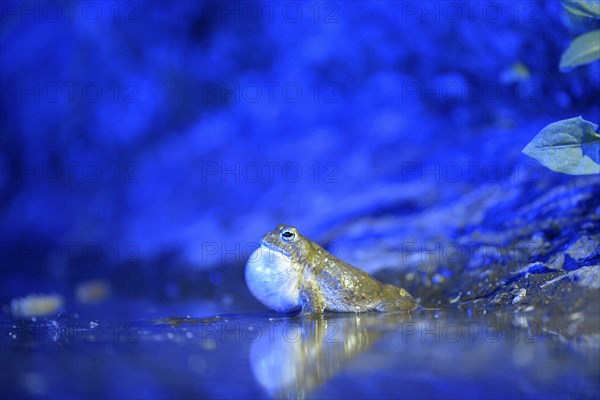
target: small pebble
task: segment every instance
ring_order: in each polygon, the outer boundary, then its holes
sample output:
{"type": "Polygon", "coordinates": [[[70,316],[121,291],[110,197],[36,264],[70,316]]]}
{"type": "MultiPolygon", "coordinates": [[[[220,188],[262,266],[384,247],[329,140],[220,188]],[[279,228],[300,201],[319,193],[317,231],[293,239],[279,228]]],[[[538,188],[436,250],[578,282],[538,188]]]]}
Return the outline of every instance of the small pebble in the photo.
{"type": "Polygon", "coordinates": [[[110,295],[110,285],[109,281],[98,279],[86,281],[81,283],[77,286],[75,294],[78,302],[82,304],[90,304],[99,303],[107,299],[110,295]]]}
{"type": "Polygon", "coordinates": [[[10,304],[11,314],[16,318],[29,318],[39,316],[46,316],[54,314],[62,308],[64,301],[62,297],[58,295],[51,295],[31,294],[25,297],[13,299],[10,304]]]}
{"type": "Polygon", "coordinates": [[[520,289],[519,289],[515,297],[513,298],[512,303],[512,304],[516,304],[520,302],[522,299],[526,297],[526,289],[522,288],[520,289]]]}

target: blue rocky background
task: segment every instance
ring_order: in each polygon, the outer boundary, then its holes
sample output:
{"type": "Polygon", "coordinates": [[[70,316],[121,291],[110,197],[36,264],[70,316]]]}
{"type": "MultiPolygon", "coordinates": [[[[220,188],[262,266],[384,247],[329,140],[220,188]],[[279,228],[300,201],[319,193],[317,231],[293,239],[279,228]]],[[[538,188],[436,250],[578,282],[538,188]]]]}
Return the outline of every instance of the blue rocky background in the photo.
{"type": "Polygon", "coordinates": [[[128,1],[0,1],[0,398],[598,398],[600,331],[600,176],[569,176],[549,170],[520,152],[542,128],[553,122],[579,116],[600,124],[600,61],[563,72],[559,70],[560,55],[577,35],[599,28],[599,21],[567,13],[559,1],[128,1]],[[265,233],[282,223],[293,225],[337,256],[387,282],[405,287],[421,305],[412,313],[327,314],[320,317],[296,317],[269,311],[251,296],[244,282],[244,264],[265,233]]]}
{"type": "Polygon", "coordinates": [[[105,278],[119,297],[165,302],[187,299],[211,299],[232,308],[262,307],[251,301],[243,281],[243,265],[264,234],[280,222],[293,225],[340,257],[388,281],[406,286],[424,305],[465,304],[486,308],[548,306],[560,303],[565,310],[598,309],[600,210],[597,176],[572,177],[549,171],[520,151],[548,123],[581,115],[592,122],[599,123],[600,67],[598,61],[562,74],[558,68],[560,55],[576,35],[597,27],[599,22],[566,14],[559,1],[445,2],[309,2],[151,1],[22,3],[3,1],[0,60],[2,90],[0,172],[1,303],[31,292],[56,292],[69,297],[77,283],[90,278],[105,278]]]}

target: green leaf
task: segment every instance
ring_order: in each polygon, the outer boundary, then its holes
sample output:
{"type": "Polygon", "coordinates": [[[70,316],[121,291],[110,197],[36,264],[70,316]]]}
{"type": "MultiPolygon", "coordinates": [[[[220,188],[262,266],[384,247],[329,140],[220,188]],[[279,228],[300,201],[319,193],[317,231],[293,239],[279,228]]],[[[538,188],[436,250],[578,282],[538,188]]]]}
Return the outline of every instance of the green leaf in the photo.
{"type": "Polygon", "coordinates": [[[600,19],[600,1],[596,0],[562,0],[562,4],[565,9],[572,13],[576,15],[593,18],[600,19]]]}
{"type": "Polygon", "coordinates": [[[535,159],[551,170],[558,172],[574,175],[596,174],[600,172],[600,136],[595,132],[598,125],[585,120],[580,116],[575,118],[567,119],[550,124],[540,131],[528,145],[523,149],[523,153],[535,159]]]}
{"type": "Polygon", "coordinates": [[[562,54],[559,69],[564,72],[580,65],[594,61],[600,58],[600,30],[595,30],[581,35],[575,38],[566,51],[562,54]]]}

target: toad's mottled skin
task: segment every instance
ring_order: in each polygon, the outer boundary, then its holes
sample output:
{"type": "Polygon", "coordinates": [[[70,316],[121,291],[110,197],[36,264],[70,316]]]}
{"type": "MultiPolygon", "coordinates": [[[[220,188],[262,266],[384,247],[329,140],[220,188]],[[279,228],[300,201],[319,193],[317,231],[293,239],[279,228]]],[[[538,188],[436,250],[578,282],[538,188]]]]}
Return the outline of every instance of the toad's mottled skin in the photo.
{"type": "Polygon", "coordinates": [[[295,227],[279,225],[276,229],[266,234],[261,243],[261,247],[252,254],[246,265],[246,281],[250,290],[257,299],[270,308],[280,311],[288,311],[301,307],[303,312],[320,314],[325,311],[342,312],[354,312],[377,311],[386,312],[411,310],[415,308],[415,302],[411,295],[404,289],[377,281],[367,273],[340,260],[309,239],[301,235],[295,227]]]}

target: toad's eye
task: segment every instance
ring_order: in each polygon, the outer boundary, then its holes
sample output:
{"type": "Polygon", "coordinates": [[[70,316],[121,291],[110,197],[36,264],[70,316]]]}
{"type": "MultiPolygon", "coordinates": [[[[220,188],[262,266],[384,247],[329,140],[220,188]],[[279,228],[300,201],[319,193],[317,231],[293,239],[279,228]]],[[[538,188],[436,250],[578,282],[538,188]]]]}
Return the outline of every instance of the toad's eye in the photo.
{"type": "Polygon", "coordinates": [[[281,232],[280,235],[281,239],[286,242],[291,242],[295,240],[296,238],[296,233],[292,230],[288,228],[284,228],[281,232]]]}

